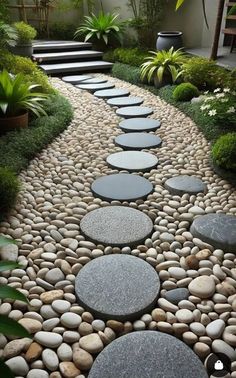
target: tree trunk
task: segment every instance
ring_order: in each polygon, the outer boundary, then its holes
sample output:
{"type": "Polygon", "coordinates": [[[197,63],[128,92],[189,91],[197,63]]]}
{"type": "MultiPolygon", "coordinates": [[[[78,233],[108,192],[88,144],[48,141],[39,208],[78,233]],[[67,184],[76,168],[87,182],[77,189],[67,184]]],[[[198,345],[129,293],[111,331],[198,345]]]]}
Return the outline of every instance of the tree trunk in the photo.
{"type": "Polygon", "coordinates": [[[225,1],[226,0],[217,0],[219,1],[218,8],[216,23],[215,28],[214,38],[211,51],[211,55],[210,58],[214,60],[218,59],[217,58],[218,47],[221,29],[221,25],[223,16],[225,1]]]}

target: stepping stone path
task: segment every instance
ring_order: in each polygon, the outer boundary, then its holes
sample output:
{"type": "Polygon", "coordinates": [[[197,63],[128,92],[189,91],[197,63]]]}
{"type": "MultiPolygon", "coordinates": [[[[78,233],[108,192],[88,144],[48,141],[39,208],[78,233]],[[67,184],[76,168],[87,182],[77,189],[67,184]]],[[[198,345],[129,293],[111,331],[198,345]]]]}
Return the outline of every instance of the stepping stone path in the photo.
{"type": "Polygon", "coordinates": [[[227,215],[219,213],[220,214],[209,214],[201,216],[195,219],[192,224],[190,231],[195,237],[200,239],[207,243],[211,244],[216,248],[222,249],[225,252],[236,253],[236,217],[232,215],[227,215]]]}
{"type": "Polygon", "coordinates": [[[140,211],[132,208],[120,206],[107,206],[109,207],[100,208],[92,211],[83,217],[80,223],[81,232],[90,240],[98,244],[123,247],[124,246],[131,246],[138,245],[144,241],[152,232],[153,228],[153,224],[151,220],[147,215],[140,211]]]}
{"type": "Polygon", "coordinates": [[[151,170],[151,169],[156,167],[158,163],[158,159],[153,155],[149,153],[137,151],[122,151],[124,152],[120,152],[112,154],[107,157],[107,161],[108,165],[114,168],[121,170],[127,170],[131,172],[139,172],[143,171],[143,172],[151,170]]]}
{"type": "Polygon", "coordinates": [[[143,99],[139,97],[119,97],[115,98],[112,98],[107,101],[108,104],[112,106],[122,107],[129,106],[137,106],[142,104],[143,103],[143,99]]]}
{"type": "Polygon", "coordinates": [[[117,339],[107,346],[97,357],[89,373],[88,378],[109,378],[113,377],[118,378],[196,378],[207,378],[208,375],[201,361],[189,347],[181,341],[170,335],[158,332],[150,331],[144,331],[127,334],[117,339]]]}
{"type": "Polygon", "coordinates": [[[160,283],[158,275],[153,267],[146,262],[134,256],[122,255],[110,255],[103,256],[90,262],[83,267],[78,274],[75,281],[75,291],[79,304],[99,318],[108,320],[111,319],[123,321],[136,319],[148,311],[152,310],[157,300],[160,289],[160,283]]]}
{"type": "Polygon", "coordinates": [[[140,118],[128,119],[121,122],[120,122],[119,126],[123,131],[128,132],[143,132],[156,131],[160,126],[161,125],[159,121],[157,120],[145,118],[140,118]]]}
{"type": "Polygon", "coordinates": [[[151,108],[145,107],[134,106],[130,106],[128,107],[124,107],[117,110],[116,109],[116,114],[122,117],[127,118],[134,118],[143,117],[147,117],[152,114],[153,114],[153,110],[151,108]]]}
{"type": "Polygon", "coordinates": [[[99,90],[94,93],[95,96],[101,98],[106,99],[118,97],[127,96],[131,93],[130,92],[126,90],[122,89],[107,89],[103,90],[99,90]]]}
{"type": "Polygon", "coordinates": [[[161,147],[160,146],[162,143],[162,139],[157,136],[152,134],[146,133],[127,133],[117,136],[115,139],[115,144],[119,146],[125,150],[138,150],[145,149],[161,147]]]}
{"type": "Polygon", "coordinates": [[[90,79],[86,79],[84,82],[84,84],[98,84],[107,83],[108,81],[107,79],[97,78],[88,78],[90,79]]]}
{"type": "Polygon", "coordinates": [[[66,76],[62,77],[62,80],[68,83],[75,84],[73,85],[78,84],[85,81],[86,80],[91,79],[91,76],[85,75],[75,75],[71,76],[66,76]]]}
{"type": "Polygon", "coordinates": [[[114,174],[98,178],[98,179],[93,182],[91,189],[94,195],[104,200],[110,201],[114,200],[125,201],[134,201],[138,199],[145,198],[153,191],[153,185],[146,179],[137,175],[131,174],[114,174]]]}
{"type": "Polygon", "coordinates": [[[197,194],[200,192],[206,192],[206,186],[202,181],[202,180],[196,177],[184,175],[180,175],[182,176],[178,176],[168,179],[165,183],[165,187],[171,194],[175,195],[179,195],[181,196],[186,193],[193,194],[197,194]]]}
{"type": "Polygon", "coordinates": [[[107,82],[108,83],[92,84],[82,84],[76,85],[77,88],[90,91],[91,92],[95,92],[101,89],[110,89],[115,87],[115,85],[111,83],[107,82]]]}

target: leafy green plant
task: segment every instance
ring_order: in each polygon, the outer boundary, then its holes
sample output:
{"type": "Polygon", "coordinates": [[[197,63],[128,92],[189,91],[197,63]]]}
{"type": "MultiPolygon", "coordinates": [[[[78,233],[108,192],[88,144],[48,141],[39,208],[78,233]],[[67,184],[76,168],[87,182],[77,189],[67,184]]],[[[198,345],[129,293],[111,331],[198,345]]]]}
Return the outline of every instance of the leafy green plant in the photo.
{"type": "Polygon", "coordinates": [[[141,82],[140,77],[140,69],[136,67],[131,66],[120,63],[115,63],[113,66],[112,70],[112,74],[122,80],[124,80],[133,84],[138,84],[141,82]]]}
{"type": "Polygon", "coordinates": [[[36,37],[37,33],[36,29],[22,21],[18,22],[15,22],[13,25],[17,32],[18,36],[18,44],[23,44],[31,42],[35,37],[36,37]]]}
{"type": "Polygon", "coordinates": [[[232,6],[228,13],[228,16],[235,15],[236,15],[236,4],[232,6]]]}
{"type": "Polygon", "coordinates": [[[159,84],[163,84],[165,78],[167,78],[167,82],[171,80],[174,84],[182,74],[182,65],[185,60],[185,56],[181,49],[176,50],[172,47],[167,51],[151,51],[150,56],[146,58],[147,61],[141,65],[141,78],[142,80],[146,79],[150,82],[152,79],[157,80],[159,84]]]}
{"type": "Polygon", "coordinates": [[[47,98],[47,95],[40,93],[32,92],[32,88],[33,89],[39,86],[37,85],[31,85],[25,84],[24,74],[19,74],[14,77],[10,76],[6,70],[3,70],[0,74],[0,116],[3,117],[15,116],[20,114],[24,110],[29,110],[37,116],[44,115],[46,114],[41,102],[47,98]]]}
{"type": "Polygon", "coordinates": [[[179,85],[174,89],[173,96],[176,102],[177,101],[189,101],[194,97],[198,97],[200,93],[197,87],[190,83],[182,83],[179,85]]]}
{"type": "Polygon", "coordinates": [[[15,29],[10,25],[4,22],[5,21],[0,21],[0,48],[13,47],[16,45],[18,39],[18,35],[15,29]]]}
{"type": "Polygon", "coordinates": [[[138,67],[143,63],[144,63],[145,59],[148,55],[148,53],[138,48],[116,48],[115,50],[111,50],[105,53],[103,58],[106,60],[113,62],[119,62],[125,64],[127,64],[133,66],[138,67]]]}
{"type": "Polygon", "coordinates": [[[105,13],[101,12],[97,15],[93,14],[84,17],[84,24],[77,29],[75,33],[75,38],[81,35],[85,35],[85,42],[93,38],[94,40],[103,41],[107,46],[111,39],[113,38],[117,39],[120,43],[121,39],[121,35],[124,30],[124,22],[117,21],[119,16],[120,15],[112,13],[105,13]]]}
{"type": "Polygon", "coordinates": [[[8,4],[9,4],[8,0],[1,0],[0,5],[0,19],[3,21],[7,22],[9,21],[9,17],[8,4]]]}
{"type": "Polygon", "coordinates": [[[200,109],[206,117],[211,117],[214,121],[214,123],[220,125],[224,127],[225,125],[235,127],[236,125],[236,92],[230,93],[229,87],[222,90],[219,88],[214,91],[214,94],[206,97],[200,109]]]}
{"type": "Polygon", "coordinates": [[[55,22],[50,25],[50,38],[54,39],[65,40],[69,40],[73,39],[75,31],[76,31],[76,25],[71,23],[61,22],[63,21],[57,21],[59,22],[55,22]]]}
{"type": "Polygon", "coordinates": [[[0,211],[3,213],[7,212],[9,209],[15,205],[18,193],[19,193],[20,188],[20,184],[18,179],[14,173],[10,170],[6,168],[1,168],[0,166],[0,211]]]}
{"type": "MultiPolygon", "coordinates": [[[[27,330],[16,321],[11,319],[4,315],[0,315],[0,333],[7,336],[27,337],[29,338],[31,337],[27,330]]],[[[19,291],[7,285],[0,284],[0,299],[9,299],[22,301],[28,304],[27,298],[19,291]]],[[[14,375],[9,368],[1,358],[0,361],[0,376],[6,378],[14,378],[14,375]]],[[[0,261],[0,272],[7,271],[17,268],[21,267],[19,264],[11,261],[0,261]]],[[[0,235],[0,248],[10,244],[15,244],[15,241],[0,235]]]]}
{"type": "Polygon", "coordinates": [[[212,158],[214,163],[218,166],[227,170],[229,170],[236,171],[236,133],[229,133],[224,135],[217,139],[217,140],[213,146],[212,151],[212,158]]]}

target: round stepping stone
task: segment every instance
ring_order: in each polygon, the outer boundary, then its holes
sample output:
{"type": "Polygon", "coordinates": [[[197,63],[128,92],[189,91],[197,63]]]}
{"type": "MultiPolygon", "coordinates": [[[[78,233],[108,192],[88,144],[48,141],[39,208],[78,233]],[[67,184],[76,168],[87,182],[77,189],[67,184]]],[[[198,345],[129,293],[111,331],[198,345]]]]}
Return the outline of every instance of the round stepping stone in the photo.
{"type": "Polygon", "coordinates": [[[192,194],[196,194],[200,192],[205,192],[206,190],[206,184],[203,183],[201,179],[198,178],[193,176],[181,175],[182,176],[177,176],[169,179],[166,181],[164,185],[167,190],[169,190],[171,194],[180,195],[182,195],[186,193],[192,194]]]}
{"type": "Polygon", "coordinates": [[[138,199],[145,198],[153,191],[153,185],[146,179],[137,175],[129,174],[114,174],[98,178],[98,179],[93,182],[91,189],[94,195],[104,200],[109,201],[115,200],[124,201],[134,201],[138,199]]]}
{"type": "Polygon", "coordinates": [[[145,132],[154,131],[160,128],[161,123],[157,120],[145,118],[136,118],[132,119],[128,119],[121,122],[120,121],[119,127],[125,132],[145,132]]]}
{"type": "Polygon", "coordinates": [[[116,137],[115,140],[115,144],[126,150],[138,150],[152,148],[158,147],[161,145],[162,141],[158,136],[152,134],[146,133],[126,133],[128,134],[123,134],[116,137]]]}
{"type": "Polygon", "coordinates": [[[153,309],[156,303],[160,289],[160,281],[158,275],[153,267],[143,260],[133,256],[123,255],[106,255],[98,258],[90,262],[83,267],[78,274],[75,281],[75,291],[79,304],[95,315],[98,319],[112,319],[124,321],[138,318],[143,314],[153,309]]]}
{"type": "Polygon", "coordinates": [[[89,78],[85,80],[84,83],[85,84],[97,84],[106,83],[108,80],[100,78],[89,78]]]}
{"type": "Polygon", "coordinates": [[[113,377],[118,378],[194,378],[207,378],[208,375],[201,361],[193,351],[184,343],[175,337],[167,334],[154,331],[139,331],[122,336],[110,343],[97,357],[89,373],[88,378],[109,378],[113,377]]]}
{"type": "Polygon", "coordinates": [[[75,84],[73,85],[78,84],[86,80],[91,78],[91,76],[85,75],[75,75],[73,76],[66,76],[62,77],[62,80],[68,83],[75,84]]]}
{"type": "Polygon", "coordinates": [[[131,246],[141,244],[152,232],[153,224],[150,218],[142,212],[132,208],[121,206],[107,206],[109,207],[100,208],[92,211],[83,217],[80,223],[81,232],[90,240],[98,244],[113,246],[131,246]]]}
{"type": "Polygon", "coordinates": [[[90,91],[91,92],[95,92],[99,90],[100,89],[110,89],[115,87],[115,85],[111,83],[107,82],[108,83],[92,84],[84,84],[76,85],[77,88],[90,91]]]}
{"type": "Polygon", "coordinates": [[[127,170],[131,172],[139,172],[144,171],[142,172],[148,171],[157,166],[158,162],[158,160],[155,156],[151,154],[146,152],[136,151],[122,151],[124,152],[120,152],[109,155],[106,160],[108,165],[114,168],[122,170],[127,170]]]}
{"type": "Polygon", "coordinates": [[[128,107],[124,107],[116,110],[116,114],[119,116],[126,118],[147,117],[152,114],[153,114],[153,110],[152,109],[147,107],[134,106],[130,106],[128,107]]]}
{"type": "Polygon", "coordinates": [[[108,104],[112,106],[122,107],[129,106],[138,106],[142,104],[143,103],[143,99],[139,97],[119,97],[115,98],[112,98],[107,101],[108,104]]]}
{"type": "Polygon", "coordinates": [[[101,98],[112,98],[125,96],[129,96],[130,92],[124,89],[109,89],[105,90],[99,90],[94,93],[95,96],[101,98]]]}
{"type": "Polygon", "coordinates": [[[220,214],[209,214],[200,216],[194,220],[191,226],[190,231],[194,237],[201,239],[201,240],[210,244],[216,248],[222,249],[225,252],[236,253],[236,216],[219,213],[220,214]]]}

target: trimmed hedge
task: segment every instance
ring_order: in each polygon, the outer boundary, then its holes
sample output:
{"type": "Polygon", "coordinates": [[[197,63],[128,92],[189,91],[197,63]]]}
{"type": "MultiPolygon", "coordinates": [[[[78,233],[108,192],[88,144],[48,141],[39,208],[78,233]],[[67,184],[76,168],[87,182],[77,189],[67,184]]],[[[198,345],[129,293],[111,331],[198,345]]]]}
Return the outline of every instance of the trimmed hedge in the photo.
{"type": "Polygon", "coordinates": [[[228,133],[228,134],[221,136],[216,142],[213,146],[212,151],[212,155],[213,163],[222,168],[236,172],[236,133],[228,133]]]}
{"type": "Polygon", "coordinates": [[[145,51],[138,48],[117,48],[113,50],[109,50],[104,54],[103,59],[112,62],[118,62],[131,65],[131,66],[140,67],[143,62],[144,64],[145,58],[149,56],[149,53],[145,51]]]}
{"type": "MultiPolygon", "coordinates": [[[[67,128],[73,116],[73,111],[71,105],[65,98],[57,94],[53,94],[45,103],[45,108],[47,115],[30,121],[29,128],[10,132],[0,137],[0,184],[4,180],[5,174],[1,169],[1,167],[11,171],[13,175],[18,173],[23,169],[27,167],[29,161],[46,146],[58,135],[67,128]]],[[[12,179],[12,181],[8,180],[8,183],[12,182],[12,189],[8,189],[15,193],[15,194],[6,206],[3,202],[3,195],[0,196],[0,210],[8,211],[14,204],[19,187],[18,180],[17,182],[12,179]]]]}
{"type": "Polygon", "coordinates": [[[173,98],[174,96],[175,101],[183,101],[183,102],[187,101],[191,101],[192,98],[197,97],[200,95],[199,91],[197,87],[190,83],[180,83],[175,89],[173,93],[173,98]]]}

